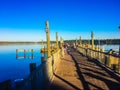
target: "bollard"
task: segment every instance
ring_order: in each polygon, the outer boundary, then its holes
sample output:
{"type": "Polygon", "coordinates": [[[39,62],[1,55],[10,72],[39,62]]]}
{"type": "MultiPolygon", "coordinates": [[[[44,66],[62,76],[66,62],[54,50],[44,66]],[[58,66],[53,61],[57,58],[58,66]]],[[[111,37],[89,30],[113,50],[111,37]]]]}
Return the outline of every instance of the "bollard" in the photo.
{"type": "Polygon", "coordinates": [[[12,84],[11,80],[7,80],[1,83],[0,84],[0,90],[12,90],[12,84]]]}

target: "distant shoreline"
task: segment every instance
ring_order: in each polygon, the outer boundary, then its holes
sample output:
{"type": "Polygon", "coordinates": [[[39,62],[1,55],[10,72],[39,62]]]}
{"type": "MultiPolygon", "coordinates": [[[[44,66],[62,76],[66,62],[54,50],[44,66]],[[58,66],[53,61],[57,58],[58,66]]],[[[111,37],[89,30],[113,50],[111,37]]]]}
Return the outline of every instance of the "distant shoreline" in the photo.
{"type": "Polygon", "coordinates": [[[41,44],[41,42],[0,42],[0,45],[6,45],[19,44],[41,44]]]}
{"type": "MultiPolygon", "coordinates": [[[[120,39],[100,39],[102,40],[95,39],[94,41],[95,45],[98,45],[100,42],[100,45],[105,45],[103,44],[112,45],[120,45],[120,39]]],[[[40,42],[42,41],[37,42],[36,40],[36,42],[32,41],[17,41],[19,42],[15,41],[0,41],[0,45],[4,45],[17,44],[44,44],[45,43],[46,45],[46,41],[40,42]]],[[[86,44],[89,43],[90,44],[91,43],[91,39],[84,39],[83,38],[82,43],[86,44]]],[[[76,40],[66,40],[63,42],[76,42],[76,40]]],[[[55,43],[57,41],[51,41],[51,43],[55,43]]],[[[77,40],[78,42],[79,44],[79,40],[77,40]]]]}

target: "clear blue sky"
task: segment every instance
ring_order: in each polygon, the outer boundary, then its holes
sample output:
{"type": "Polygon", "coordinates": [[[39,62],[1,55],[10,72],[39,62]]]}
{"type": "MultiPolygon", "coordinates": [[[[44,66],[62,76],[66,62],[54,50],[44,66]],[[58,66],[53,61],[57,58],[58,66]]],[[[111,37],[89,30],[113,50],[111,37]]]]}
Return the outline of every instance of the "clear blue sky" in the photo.
{"type": "Polygon", "coordinates": [[[118,27],[120,24],[120,0],[0,0],[0,41],[35,41],[46,40],[45,36],[45,22],[47,19],[50,23],[51,40],[55,40],[55,32],[58,32],[59,36],[61,36],[65,39],[75,39],[80,37],[78,36],[80,36],[85,39],[91,38],[90,37],[91,31],[93,31],[96,39],[99,38],[120,38],[120,32],[118,32],[118,27]]]}

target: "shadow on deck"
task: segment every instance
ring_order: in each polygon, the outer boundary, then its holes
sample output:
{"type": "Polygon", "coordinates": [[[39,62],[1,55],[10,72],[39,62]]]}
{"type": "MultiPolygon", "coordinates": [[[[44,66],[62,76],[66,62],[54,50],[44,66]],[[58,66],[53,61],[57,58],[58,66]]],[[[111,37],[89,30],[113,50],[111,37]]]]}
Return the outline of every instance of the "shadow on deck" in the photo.
{"type": "Polygon", "coordinates": [[[75,50],[71,49],[70,50],[68,53],[72,58],[71,59],[65,58],[62,59],[58,69],[58,72],[54,73],[54,77],[53,82],[51,85],[50,90],[120,90],[120,76],[117,75],[113,72],[97,61],[95,60],[90,60],[87,58],[83,56],[75,50]],[[70,76],[70,74],[74,71],[75,71],[77,75],[70,76]],[[71,67],[75,67],[75,69],[73,71],[69,68],[71,67]],[[74,65],[72,66],[68,63],[73,63],[74,65]],[[79,79],[80,84],[74,84],[78,82],[79,79]],[[59,70],[62,69],[64,70],[59,70]],[[63,65],[64,64],[66,65],[63,65]],[[65,67],[62,67],[63,66],[65,67]]]}

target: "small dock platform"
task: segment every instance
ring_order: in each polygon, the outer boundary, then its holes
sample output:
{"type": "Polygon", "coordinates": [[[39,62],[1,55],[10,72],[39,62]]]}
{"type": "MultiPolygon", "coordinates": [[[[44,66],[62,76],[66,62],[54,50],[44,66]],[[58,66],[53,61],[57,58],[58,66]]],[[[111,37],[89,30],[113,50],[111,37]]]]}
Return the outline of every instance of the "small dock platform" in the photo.
{"type": "Polygon", "coordinates": [[[52,83],[49,88],[49,90],[120,90],[120,75],[115,73],[111,70],[100,63],[98,61],[94,60],[90,60],[86,57],[82,56],[78,51],[71,49],[70,50],[67,54],[66,53],[63,59],[62,57],[58,67],[57,68],[56,72],[54,73],[54,77],[52,81],[52,83]]]}

